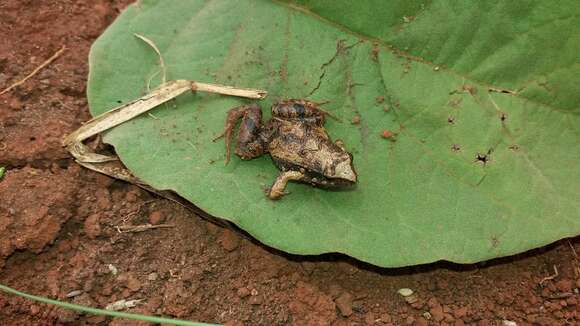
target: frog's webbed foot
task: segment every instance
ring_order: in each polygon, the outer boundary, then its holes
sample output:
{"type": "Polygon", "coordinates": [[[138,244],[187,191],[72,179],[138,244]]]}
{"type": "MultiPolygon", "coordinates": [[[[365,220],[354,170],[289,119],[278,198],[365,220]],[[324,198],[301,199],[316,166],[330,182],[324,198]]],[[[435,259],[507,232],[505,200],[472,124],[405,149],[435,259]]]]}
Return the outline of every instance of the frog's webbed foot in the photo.
{"type": "Polygon", "coordinates": [[[267,196],[271,199],[275,200],[280,198],[287,193],[284,191],[286,187],[288,182],[292,180],[301,180],[305,176],[304,173],[297,171],[283,171],[277,178],[271,188],[267,189],[267,196]]]}
{"type": "Polygon", "coordinates": [[[244,158],[249,158],[256,157],[262,154],[262,151],[257,150],[261,148],[260,144],[254,144],[261,127],[261,108],[257,104],[245,105],[234,108],[228,111],[224,131],[212,140],[215,141],[225,136],[226,152],[226,159],[225,164],[227,165],[230,160],[231,144],[232,136],[238,120],[242,119],[242,124],[240,128],[236,149],[236,153],[244,158]],[[245,153],[249,151],[253,153],[245,153]]]}

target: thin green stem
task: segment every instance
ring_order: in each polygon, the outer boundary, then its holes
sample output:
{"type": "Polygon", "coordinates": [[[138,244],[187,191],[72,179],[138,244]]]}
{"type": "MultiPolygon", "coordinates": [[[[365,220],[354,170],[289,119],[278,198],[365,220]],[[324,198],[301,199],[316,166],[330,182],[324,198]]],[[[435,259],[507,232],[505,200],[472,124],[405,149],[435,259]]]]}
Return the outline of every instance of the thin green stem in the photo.
{"type": "Polygon", "coordinates": [[[22,292],[16,290],[1,284],[0,285],[0,291],[15,295],[39,302],[58,306],[64,308],[97,315],[101,315],[113,317],[117,317],[145,321],[153,323],[158,323],[174,325],[189,326],[199,326],[218,325],[216,324],[211,324],[188,321],[152,316],[130,313],[106,310],[75,304],[64,302],[43,297],[37,296],[22,292]]]}

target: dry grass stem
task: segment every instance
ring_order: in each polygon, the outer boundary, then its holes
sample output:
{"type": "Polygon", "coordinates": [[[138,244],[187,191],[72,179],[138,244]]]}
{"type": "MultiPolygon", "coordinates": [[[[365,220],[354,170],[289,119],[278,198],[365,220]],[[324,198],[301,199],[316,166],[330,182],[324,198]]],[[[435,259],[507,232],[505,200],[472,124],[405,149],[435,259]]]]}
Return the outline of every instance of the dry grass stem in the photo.
{"type": "Polygon", "coordinates": [[[64,46],[55,53],[48,59],[32,71],[32,72],[22,79],[14,83],[0,92],[0,96],[23,84],[29,79],[35,75],[41,70],[47,66],[59,57],[66,49],[64,46]]]}
{"type": "MultiPolygon", "coordinates": [[[[159,58],[159,63],[161,68],[162,74],[162,83],[166,82],[167,75],[167,71],[165,63],[160,51],[153,41],[146,37],[142,35],[135,33],[134,32],[134,36],[140,39],[150,46],[157,54],[159,58]]],[[[149,88],[149,84],[151,80],[156,74],[154,74],[150,79],[148,83],[148,90],[149,88]]]]}
{"type": "Polygon", "coordinates": [[[127,225],[117,226],[116,228],[119,233],[128,233],[141,232],[153,229],[164,228],[172,228],[176,226],[169,224],[163,224],[155,225],[149,224],[145,224],[143,225],[127,225]]]}
{"type": "Polygon", "coordinates": [[[263,99],[267,96],[267,92],[262,90],[243,88],[239,88],[235,87],[216,84],[211,84],[199,82],[191,81],[191,87],[192,91],[199,91],[233,96],[242,97],[253,99],[263,99]]]}

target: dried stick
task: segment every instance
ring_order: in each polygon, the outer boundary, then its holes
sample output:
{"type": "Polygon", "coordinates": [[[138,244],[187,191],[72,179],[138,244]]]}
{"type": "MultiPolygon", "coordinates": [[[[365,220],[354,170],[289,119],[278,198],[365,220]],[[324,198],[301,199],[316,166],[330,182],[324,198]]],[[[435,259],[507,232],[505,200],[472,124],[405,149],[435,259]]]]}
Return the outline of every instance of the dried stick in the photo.
{"type": "Polygon", "coordinates": [[[27,76],[20,80],[14,83],[0,92],[0,96],[23,84],[29,79],[35,75],[41,70],[58,58],[66,49],[66,47],[64,46],[60,49],[49,58],[36,68],[29,74],[27,76]]]}
{"type": "Polygon", "coordinates": [[[172,228],[176,226],[169,224],[163,224],[155,225],[149,224],[145,224],[143,225],[128,225],[116,226],[117,231],[120,233],[124,233],[141,232],[152,229],[165,228],[172,228]]]}
{"type": "MultiPolygon", "coordinates": [[[[256,89],[238,88],[230,86],[204,83],[187,80],[176,80],[165,82],[166,74],[166,68],[165,63],[157,46],[149,38],[136,34],[134,35],[149,45],[158,55],[162,73],[162,84],[153,91],[149,91],[149,85],[153,76],[147,81],[147,94],[129,103],[115,108],[91,119],[78,129],[64,138],[63,144],[75,159],[77,163],[89,169],[136,185],[151,192],[185,206],[182,199],[170,192],[156,190],[144,183],[136,177],[118,161],[117,156],[109,156],[96,153],[83,143],[87,139],[132,119],[188,91],[200,91],[256,99],[264,99],[267,95],[266,91],[256,89]]],[[[133,227],[129,232],[139,232],[147,229],[163,227],[171,227],[166,225],[158,226],[146,226],[133,227]]]]}
{"type": "Polygon", "coordinates": [[[91,170],[143,187],[152,192],[157,192],[130,173],[126,168],[114,161],[118,161],[117,156],[109,156],[96,153],[83,143],[86,139],[112,128],[136,117],[184,93],[193,89],[225,95],[231,95],[256,99],[261,99],[268,95],[266,91],[254,89],[237,88],[228,86],[208,84],[185,80],[176,80],[167,82],[151,92],[142,97],[127,104],[117,107],[90,120],[78,129],[64,138],[63,144],[75,159],[77,163],[91,170]]]}
{"type": "Polygon", "coordinates": [[[557,277],[559,276],[558,270],[556,266],[557,265],[553,265],[554,274],[550,275],[545,277],[540,280],[539,284],[542,285],[545,281],[552,280],[557,277]]]}
{"type": "Polygon", "coordinates": [[[176,80],[167,82],[148,94],[136,100],[124,105],[115,108],[92,119],[64,139],[63,144],[77,160],[86,163],[97,163],[110,161],[115,159],[107,156],[91,153],[87,147],[82,142],[88,138],[121,124],[162,104],[182,94],[191,89],[195,89],[213,93],[259,99],[265,97],[267,92],[260,90],[252,89],[236,88],[228,86],[200,83],[194,81],[182,80],[176,80]],[[201,84],[202,88],[197,87],[201,84]]]}
{"type": "Polygon", "coordinates": [[[244,88],[240,88],[229,86],[217,84],[211,84],[199,82],[191,81],[191,91],[199,91],[219,94],[226,95],[256,99],[263,99],[267,96],[267,92],[262,90],[244,88]]]}

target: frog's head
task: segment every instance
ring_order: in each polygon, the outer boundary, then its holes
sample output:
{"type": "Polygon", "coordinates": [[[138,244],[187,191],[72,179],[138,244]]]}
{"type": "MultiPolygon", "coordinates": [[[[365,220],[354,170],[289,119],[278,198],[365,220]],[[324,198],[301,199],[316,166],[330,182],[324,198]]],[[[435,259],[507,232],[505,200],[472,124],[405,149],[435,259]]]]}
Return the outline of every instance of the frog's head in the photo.
{"type": "Polygon", "coordinates": [[[357,180],[357,175],[354,169],[354,167],[352,161],[352,155],[345,153],[348,154],[345,159],[341,161],[336,165],[335,174],[334,178],[340,178],[340,179],[349,181],[355,183],[357,180]]]}
{"type": "Polygon", "coordinates": [[[352,183],[356,183],[357,179],[357,175],[354,169],[353,162],[353,158],[351,154],[345,151],[342,151],[334,153],[332,163],[333,161],[332,168],[326,173],[328,177],[337,180],[345,181],[346,184],[352,183]]]}

